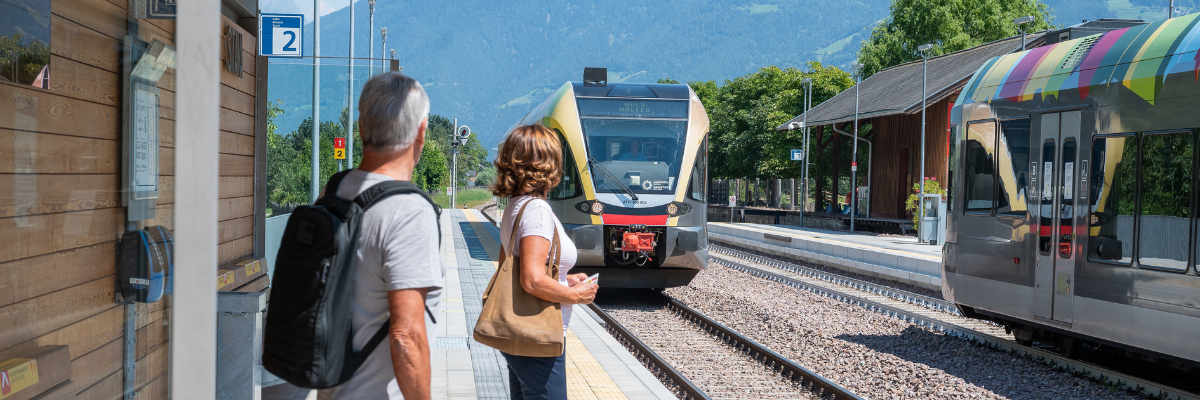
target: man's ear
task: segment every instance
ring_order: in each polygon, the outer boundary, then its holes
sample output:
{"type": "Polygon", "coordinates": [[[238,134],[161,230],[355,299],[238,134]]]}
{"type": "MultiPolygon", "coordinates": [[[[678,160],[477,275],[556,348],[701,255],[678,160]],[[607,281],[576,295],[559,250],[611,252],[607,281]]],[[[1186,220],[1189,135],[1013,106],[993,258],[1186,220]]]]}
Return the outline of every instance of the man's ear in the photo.
{"type": "Polygon", "coordinates": [[[414,166],[419,163],[426,137],[425,138],[428,122],[428,118],[425,118],[418,127],[418,131],[412,147],[414,155],[414,166]]]}

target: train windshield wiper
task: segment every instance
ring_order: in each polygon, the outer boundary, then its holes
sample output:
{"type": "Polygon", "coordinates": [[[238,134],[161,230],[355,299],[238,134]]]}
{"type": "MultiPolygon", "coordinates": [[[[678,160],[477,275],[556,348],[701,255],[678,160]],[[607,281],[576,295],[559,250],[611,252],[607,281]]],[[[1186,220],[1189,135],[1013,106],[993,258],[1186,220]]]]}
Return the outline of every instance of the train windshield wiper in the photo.
{"type": "Polygon", "coordinates": [[[632,200],[638,200],[638,196],[630,189],[622,184],[620,179],[618,178],[598,161],[591,157],[588,160],[591,166],[595,167],[604,175],[609,179],[616,183],[616,186],[623,190],[632,200]]]}

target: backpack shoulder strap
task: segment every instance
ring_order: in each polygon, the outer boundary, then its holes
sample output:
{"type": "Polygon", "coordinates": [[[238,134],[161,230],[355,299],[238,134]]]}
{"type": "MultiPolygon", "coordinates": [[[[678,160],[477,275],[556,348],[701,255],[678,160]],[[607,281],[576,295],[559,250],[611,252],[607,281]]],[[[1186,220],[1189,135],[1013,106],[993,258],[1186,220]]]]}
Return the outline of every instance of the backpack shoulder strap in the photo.
{"type": "Polygon", "coordinates": [[[353,169],[349,169],[336,173],[330,177],[325,186],[324,191],[324,195],[332,195],[336,197],[337,189],[339,188],[342,181],[353,169]]]}

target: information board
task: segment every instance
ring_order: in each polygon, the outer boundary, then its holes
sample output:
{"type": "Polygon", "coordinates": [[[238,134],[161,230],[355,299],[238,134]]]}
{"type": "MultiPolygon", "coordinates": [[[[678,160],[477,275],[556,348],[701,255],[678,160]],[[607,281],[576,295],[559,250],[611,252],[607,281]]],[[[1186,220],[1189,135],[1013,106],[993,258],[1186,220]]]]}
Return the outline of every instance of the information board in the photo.
{"type": "Polygon", "coordinates": [[[803,150],[801,149],[791,149],[791,160],[794,161],[802,161],[803,159],[803,150]]]}
{"type": "Polygon", "coordinates": [[[159,148],[158,139],[159,135],[158,128],[159,119],[158,110],[158,95],[142,90],[135,90],[133,96],[135,112],[134,120],[132,124],[132,185],[131,196],[136,200],[158,198],[158,152],[159,148]]]}
{"type": "Polygon", "coordinates": [[[276,57],[302,57],[303,39],[303,32],[304,18],[302,14],[262,14],[260,18],[259,51],[261,56],[276,57]]]}

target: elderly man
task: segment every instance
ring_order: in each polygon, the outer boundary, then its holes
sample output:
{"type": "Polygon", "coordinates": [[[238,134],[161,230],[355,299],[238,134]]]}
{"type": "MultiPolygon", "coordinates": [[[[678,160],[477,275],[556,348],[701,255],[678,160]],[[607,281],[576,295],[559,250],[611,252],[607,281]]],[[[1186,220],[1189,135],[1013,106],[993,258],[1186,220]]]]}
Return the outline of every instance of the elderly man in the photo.
{"type": "MultiPolygon", "coordinates": [[[[390,323],[387,341],[376,347],[349,381],[334,388],[320,391],[319,399],[429,399],[431,394],[430,339],[434,336],[435,328],[432,310],[437,310],[441,299],[445,270],[441,262],[436,211],[420,194],[400,194],[380,200],[363,215],[357,255],[353,307],[353,344],[355,351],[361,350],[384,323],[390,323]]],[[[423,149],[430,107],[427,95],[419,83],[399,73],[389,72],[374,77],[365,84],[361,95],[359,124],[363,145],[363,155],[360,165],[343,179],[337,189],[337,196],[351,200],[375,184],[391,180],[409,181],[423,149]]]]}

